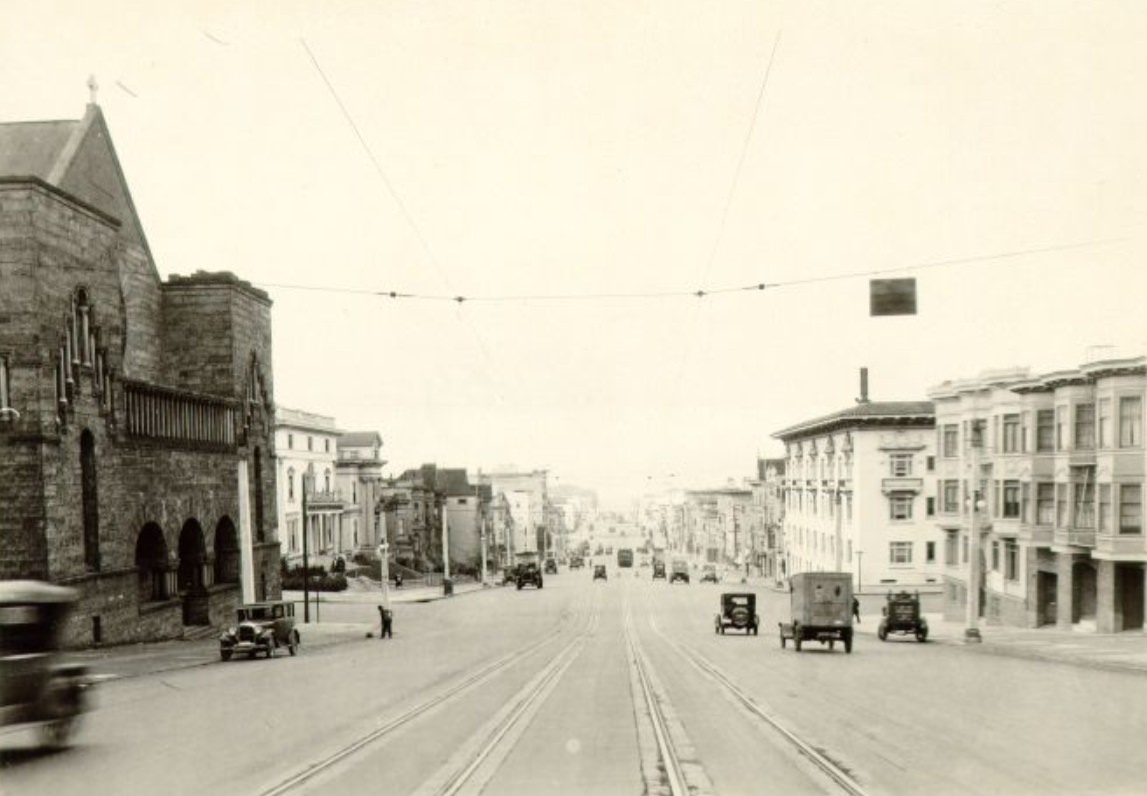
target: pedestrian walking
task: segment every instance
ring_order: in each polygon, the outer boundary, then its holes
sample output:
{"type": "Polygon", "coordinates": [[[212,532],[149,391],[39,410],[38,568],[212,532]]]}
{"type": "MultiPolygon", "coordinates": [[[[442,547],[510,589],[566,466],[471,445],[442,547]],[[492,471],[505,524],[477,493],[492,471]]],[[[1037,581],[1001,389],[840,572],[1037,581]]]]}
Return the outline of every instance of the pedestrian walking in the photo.
{"type": "Polygon", "coordinates": [[[855,597],[853,597],[852,604],[852,612],[855,619],[857,623],[860,623],[859,605],[859,600],[855,597]]]}
{"type": "Polygon", "coordinates": [[[385,608],[379,604],[378,609],[380,616],[380,639],[387,637],[392,637],[393,614],[392,610],[385,608]]]}

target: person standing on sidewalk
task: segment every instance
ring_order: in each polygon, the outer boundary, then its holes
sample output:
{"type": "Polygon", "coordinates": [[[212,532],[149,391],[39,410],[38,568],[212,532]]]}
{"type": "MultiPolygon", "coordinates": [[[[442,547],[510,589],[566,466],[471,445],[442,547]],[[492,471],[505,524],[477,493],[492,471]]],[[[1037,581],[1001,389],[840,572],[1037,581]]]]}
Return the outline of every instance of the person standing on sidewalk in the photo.
{"type": "Polygon", "coordinates": [[[385,608],[379,604],[378,609],[380,616],[380,639],[387,637],[393,637],[392,629],[393,619],[393,614],[392,610],[385,608]]]}
{"type": "Polygon", "coordinates": [[[859,599],[854,596],[852,600],[852,610],[853,616],[858,624],[860,621],[859,606],[860,608],[859,599]]]}

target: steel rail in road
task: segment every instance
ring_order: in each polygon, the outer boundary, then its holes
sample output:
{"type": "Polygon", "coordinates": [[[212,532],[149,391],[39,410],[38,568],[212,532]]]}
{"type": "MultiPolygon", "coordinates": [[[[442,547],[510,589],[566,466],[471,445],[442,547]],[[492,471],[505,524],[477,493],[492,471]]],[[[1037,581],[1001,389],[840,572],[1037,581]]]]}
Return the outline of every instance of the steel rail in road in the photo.
{"type": "MultiPolygon", "coordinates": [[[[328,771],[366,747],[421,717],[434,708],[473,689],[503,670],[551,643],[560,636],[562,629],[558,628],[542,638],[497,659],[455,684],[407,710],[397,717],[317,761],[273,786],[261,792],[260,796],[281,796],[298,788],[319,775],[328,771]]],[[[558,657],[588,634],[590,628],[597,627],[596,603],[586,628],[579,631],[574,640],[554,657],[558,657]]]]}
{"type": "Polygon", "coordinates": [[[868,796],[867,792],[840,766],[809,743],[787,728],[775,715],[764,709],[749,695],[744,692],[733,680],[702,654],[665,635],[651,618],[650,625],[657,635],[686,658],[696,668],[725,690],[747,710],[774,730],[819,770],[850,796],[868,796]]]}
{"type": "MultiPolygon", "coordinates": [[[[561,677],[579,655],[589,637],[596,631],[598,623],[598,606],[595,601],[593,614],[588,626],[564,648],[547,663],[545,667],[515,695],[514,707],[507,713],[498,717],[479,748],[470,754],[468,762],[450,778],[444,786],[436,791],[437,796],[455,796],[474,778],[480,768],[503,743],[509,733],[531,710],[536,705],[540,704],[552,691],[561,677]]],[[[488,774],[484,779],[488,782],[492,774],[488,774]]]]}
{"type": "Polygon", "coordinates": [[[670,734],[669,728],[661,705],[652,686],[648,663],[637,641],[632,625],[632,615],[628,601],[626,601],[624,627],[630,662],[640,686],[643,697],[648,709],[666,779],[671,796],[687,796],[691,791],[675,745],[670,734]]]}

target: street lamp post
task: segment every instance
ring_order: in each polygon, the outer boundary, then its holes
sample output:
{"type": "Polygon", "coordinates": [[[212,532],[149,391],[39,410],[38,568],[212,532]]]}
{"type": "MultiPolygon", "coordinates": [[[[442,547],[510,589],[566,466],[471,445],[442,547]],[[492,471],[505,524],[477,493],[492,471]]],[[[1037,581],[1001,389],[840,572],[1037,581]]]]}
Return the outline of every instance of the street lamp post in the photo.
{"type": "Polygon", "coordinates": [[[979,454],[982,441],[973,422],[972,437],[970,441],[971,459],[971,495],[966,501],[969,533],[967,586],[965,643],[974,644],[983,641],[978,625],[979,609],[979,533],[977,525],[977,513],[985,507],[985,503],[979,496],[979,454]]]}
{"type": "Polygon", "coordinates": [[[856,550],[857,562],[857,593],[859,594],[862,590],[862,559],[864,552],[860,550],[856,550]]]}

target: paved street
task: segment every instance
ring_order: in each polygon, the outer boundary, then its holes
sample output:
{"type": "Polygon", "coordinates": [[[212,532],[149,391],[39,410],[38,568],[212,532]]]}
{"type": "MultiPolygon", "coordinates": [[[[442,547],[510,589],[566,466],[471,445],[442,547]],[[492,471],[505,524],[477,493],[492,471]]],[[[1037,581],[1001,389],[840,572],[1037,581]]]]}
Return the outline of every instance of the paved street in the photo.
{"type": "Polygon", "coordinates": [[[588,571],[551,575],[542,590],[462,585],[446,600],[438,589],[409,589],[395,595],[395,637],[377,639],[377,593],[352,590],[322,603],[303,632],[300,656],[221,663],[213,639],[86,652],[81,655],[101,677],[96,703],[73,747],[61,753],[35,752],[26,733],[0,736],[1,789],[5,796],[45,793],[310,793],[369,790],[387,793],[669,793],[672,767],[692,793],[1131,793],[1140,790],[1134,748],[1147,708],[1142,682],[1147,641],[1142,635],[1105,637],[985,628],[983,645],[963,646],[961,625],[935,621],[930,643],[875,639],[876,600],[868,597],[853,654],[810,643],[802,653],[780,648],[775,626],[787,610],[787,596],[758,582],[669,586],[637,568],[594,584],[588,571]],[[713,615],[723,589],[757,592],[761,635],[713,634],[713,615]],[[1097,702],[1093,694],[1117,692],[1124,698],[1097,702]]]}

